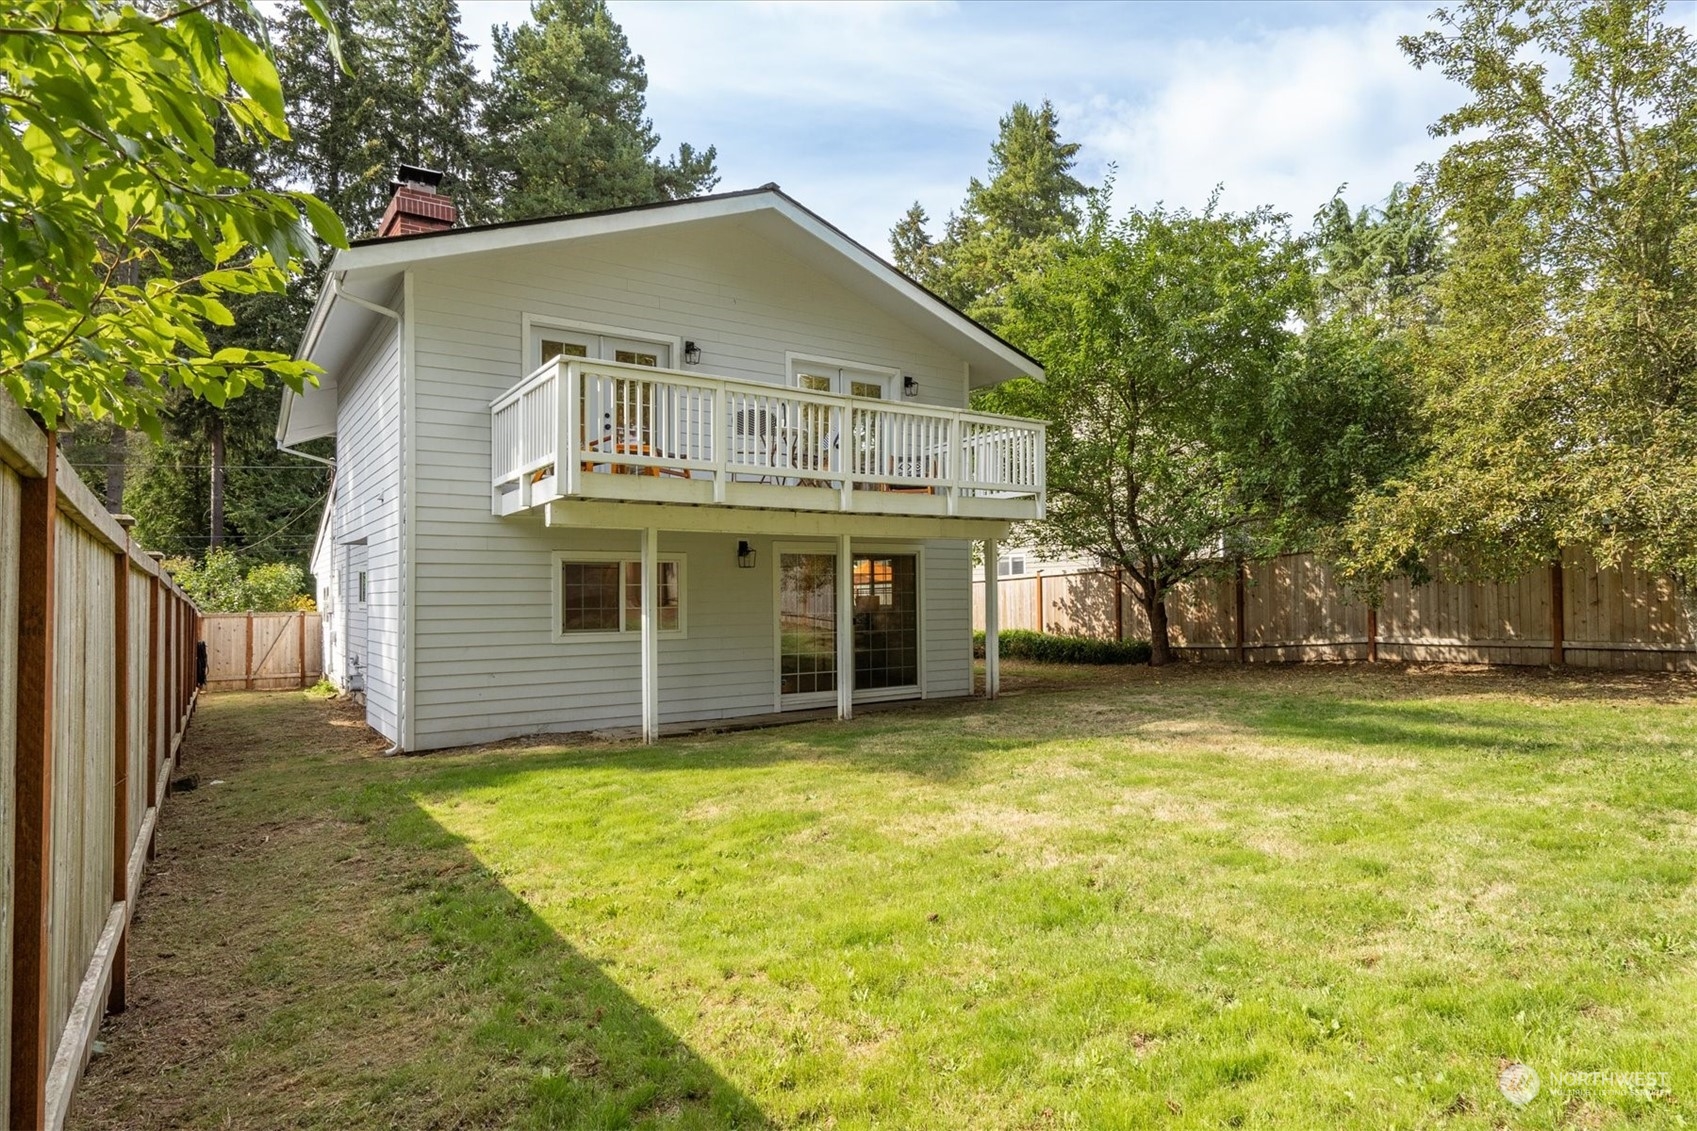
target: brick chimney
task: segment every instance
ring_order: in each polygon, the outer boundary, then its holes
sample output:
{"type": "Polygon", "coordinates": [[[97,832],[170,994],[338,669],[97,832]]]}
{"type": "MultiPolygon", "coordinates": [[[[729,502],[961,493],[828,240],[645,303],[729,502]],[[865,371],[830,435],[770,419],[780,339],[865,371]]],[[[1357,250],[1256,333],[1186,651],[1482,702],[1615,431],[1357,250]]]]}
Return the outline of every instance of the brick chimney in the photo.
{"type": "Polygon", "coordinates": [[[441,172],[402,164],[391,186],[394,195],[381,220],[377,234],[379,238],[449,230],[456,224],[457,212],[451,198],[439,194],[438,190],[443,176],[441,172]]]}

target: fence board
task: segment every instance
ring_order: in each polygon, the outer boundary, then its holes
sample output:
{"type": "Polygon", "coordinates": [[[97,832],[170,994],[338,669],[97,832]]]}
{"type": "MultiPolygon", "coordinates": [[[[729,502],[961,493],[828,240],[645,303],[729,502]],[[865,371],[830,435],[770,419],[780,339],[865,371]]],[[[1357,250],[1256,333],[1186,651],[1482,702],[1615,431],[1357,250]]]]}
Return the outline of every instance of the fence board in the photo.
{"type": "Polygon", "coordinates": [[[206,690],[275,690],[308,687],[322,678],[322,633],[320,613],[238,613],[205,615],[201,619],[200,639],[207,645],[208,663],[206,690]]]}
{"type": "MultiPolygon", "coordinates": [[[[1423,586],[1400,580],[1387,584],[1376,620],[1378,656],[1393,661],[1543,665],[1552,661],[1553,629],[1549,570],[1537,569],[1510,583],[1445,581],[1439,561],[1436,579],[1423,586]]],[[[1690,617],[1671,580],[1632,570],[1603,569],[1584,551],[1570,551],[1563,556],[1563,609],[1566,664],[1622,670],[1697,670],[1690,617]]],[[[1339,585],[1329,564],[1302,553],[1246,564],[1243,603],[1245,659],[1268,661],[1368,659],[1368,608],[1339,585]]],[[[1002,578],[998,587],[1001,624],[1004,629],[1038,629],[1035,600],[1040,585],[1044,594],[1044,631],[1100,637],[1147,638],[1148,626],[1141,607],[1126,595],[1116,618],[1111,572],[1068,571],[1060,573],[1002,578]]],[[[1198,659],[1230,659],[1236,655],[1237,585],[1231,577],[1194,579],[1168,595],[1168,613],[1174,647],[1198,659]]],[[[983,627],[982,601],[974,600],[975,627],[983,627]]]]}
{"type": "Polygon", "coordinates": [[[18,474],[0,463],[0,1106],[9,1103],[11,1051],[13,856],[16,796],[15,771],[17,729],[16,704],[18,667],[17,662],[19,532],[21,483],[18,474]]]}
{"type": "Polygon", "coordinates": [[[177,646],[195,626],[193,607],[151,558],[134,550],[124,528],[55,454],[53,442],[8,398],[0,397],[0,1095],[6,1097],[0,1123],[13,1128],[61,1128],[105,1007],[122,1007],[127,931],[160,800],[147,791],[185,729],[195,701],[183,668],[192,656],[177,646]]]}
{"type": "Polygon", "coordinates": [[[55,697],[61,709],[55,710],[52,831],[51,896],[48,908],[49,965],[48,1030],[62,1030],[111,908],[113,811],[114,639],[111,616],[114,584],[110,550],[62,513],[57,537],[55,697]]]}

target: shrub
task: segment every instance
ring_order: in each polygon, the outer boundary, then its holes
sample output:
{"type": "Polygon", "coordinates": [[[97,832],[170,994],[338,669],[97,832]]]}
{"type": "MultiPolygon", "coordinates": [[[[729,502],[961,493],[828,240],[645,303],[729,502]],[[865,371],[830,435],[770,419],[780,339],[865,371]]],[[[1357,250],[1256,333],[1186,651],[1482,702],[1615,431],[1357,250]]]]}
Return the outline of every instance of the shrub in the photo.
{"type": "MultiPolygon", "coordinates": [[[[1002,657],[1051,663],[1093,664],[1102,665],[1147,663],[1150,658],[1150,645],[1144,640],[1115,641],[1075,636],[1047,634],[1024,630],[1004,630],[999,633],[999,652],[1002,657]]],[[[985,653],[985,634],[981,631],[974,631],[974,656],[983,657],[985,653]]]]}
{"type": "Polygon", "coordinates": [[[167,559],[165,565],[179,585],[206,612],[275,612],[314,611],[313,600],[307,593],[307,576],[299,566],[286,563],[265,563],[245,569],[240,555],[222,548],[208,550],[203,562],[187,558],[167,559]]]}

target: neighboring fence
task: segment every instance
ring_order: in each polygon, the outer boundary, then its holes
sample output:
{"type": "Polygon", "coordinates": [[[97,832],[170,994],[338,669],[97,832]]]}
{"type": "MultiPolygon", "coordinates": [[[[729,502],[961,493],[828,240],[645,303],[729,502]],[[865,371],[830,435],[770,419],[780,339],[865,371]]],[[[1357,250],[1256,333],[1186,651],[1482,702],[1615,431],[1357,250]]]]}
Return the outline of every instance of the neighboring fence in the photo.
{"type": "MultiPolygon", "coordinates": [[[[1510,584],[1440,581],[1418,586],[1402,580],[1387,587],[1378,611],[1350,599],[1324,563],[1307,554],[1286,555],[1269,561],[1246,563],[1238,576],[1189,583],[1169,596],[1167,604],[1173,645],[1192,658],[1252,661],[1353,660],[1378,659],[1528,665],[1556,664],[1625,670],[1697,670],[1697,650],[1687,609],[1670,581],[1633,570],[1599,569],[1588,553],[1568,551],[1559,566],[1533,572],[1510,584]]],[[[1117,638],[1147,638],[1147,622],[1141,607],[1110,571],[1085,571],[998,579],[1000,627],[1117,638]]],[[[978,628],[983,628],[982,580],[973,607],[978,628]]]]}
{"type": "Polygon", "coordinates": [[[124,1009],[127,973],[127,935],[145,860],[152,857],[156,819],[195,699],[193,675],[197,610],[150,556],[140,551],[12,398],[0,395],[0,1087],[10,1128],[60,1128],[104,1012],[124,1009]]]}
{"type": "Polygon", "coordinates": [[[201,619],[201,639],[206,643],[208,655],[206,690],[277,690],[309,687],[322,678],[322,633],[320,613],[285,613],[205,614],[201,619]]]}

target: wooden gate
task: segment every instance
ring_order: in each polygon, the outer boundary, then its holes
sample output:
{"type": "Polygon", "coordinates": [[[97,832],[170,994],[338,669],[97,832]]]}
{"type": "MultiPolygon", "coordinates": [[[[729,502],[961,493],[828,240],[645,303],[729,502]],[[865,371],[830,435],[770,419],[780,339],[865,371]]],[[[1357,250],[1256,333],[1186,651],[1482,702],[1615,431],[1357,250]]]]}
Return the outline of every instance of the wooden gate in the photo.
{"type": "Polygon", "coordinates": [[[258,613],[208,614],[202,618],[202,640],[207,644],[208,664],[206,687],[207,691],[300,689],[311,686],[323,677],[321,614],[296,612],[292,613],[258,613]]]}

